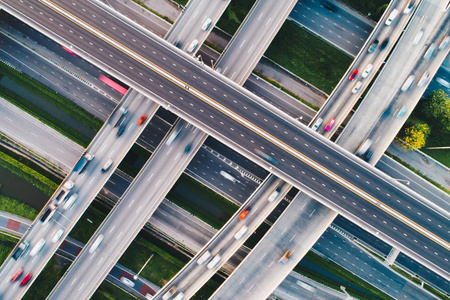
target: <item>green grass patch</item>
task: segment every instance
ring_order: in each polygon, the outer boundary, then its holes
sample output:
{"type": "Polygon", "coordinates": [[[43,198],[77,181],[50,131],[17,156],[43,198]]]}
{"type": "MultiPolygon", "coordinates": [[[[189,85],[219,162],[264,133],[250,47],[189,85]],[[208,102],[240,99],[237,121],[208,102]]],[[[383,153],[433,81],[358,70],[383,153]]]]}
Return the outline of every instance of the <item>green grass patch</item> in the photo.
{"type": "Polygon", "coordinates": [[[217,46],[216,45],[205,40],[204,44],[211,48],[215,50],[216,52],[221,53],[223,52],[223,49],[217,46]]]}
{"type": "Polygon", "coordinates": [[[400,274],[404,277],[417,284],[420,285],[422,284],[422,281],[418,278],[411,275],[407,272],[400,268],[394,265],[389,266],[395,271],[400,274]]]}
{"type": "Polygon", "coordinates": [[[100,210],[96,205],[95,200],[87,209],[79,220],[73,228],[69,234],[69,236],[85,244],[87,243],[94,233],[98,228],[105,218],[107,214],[107,212],[100,210]]]}
{"type": "Polygon", "coordinates": [[[18,84],[42,98],[53,105],[59,108],[86,126],[96,131],[99,131],[103,124],[103,122],[77,105],[51,89],[29,76],[10,67],[4,63],[0,63],[0,73],[6,76],[18,84]]]}
{"type": "Polygon", "coordinates": [[[24,295],[23,299],[28,300],[38,300],[45,299],[52,290],[67,269],[70,265],[69,261],[64,258],[54,255],[46,265],[41,273],[30,287],[26,294],[24,295]]]}
{"type": "Polygon", "coordinates": [[[141,231],[141,232],[130,245],[120,259],[119,263],[132,270],[135,272],[139,271],[152,254],[154,255],[143,270],[141,271],[140,275],[150,281],[162,287],[189,261],[189,258],[172,247],[153,236],[145,231],[141,231]]]}
{"type": "Polygon", "coordinates": [[[427,284],[424,284],[424,289],[428,290],[430,292],[435,295],[439,298],[445,300],[450,300],[450,297],[447,296],[442,293],[434,288],[427,284]]]}
{"type": "Polygon", "coordinates": [[[187,6],[185,5],[187,4],[189,0],[173,0],[173,2],[175,2],[183,6],[187,6]]]}
{"type": "MultiPolygon", "coordinates": [[[[367,292],[365,293],[361,292],[361,291],[350,286],[345,286],[347,292],[354,297],[362,299],[394,299],[384,293],[335,263],[320,256],[310,251],[309,251],[304,258],[334,274],[335,275],[367,292]]],[[[326,277],[321,274],[299,265],[297,265],[293,270],[316,281],[336,290],[340,290],[341,283],[326,277]]]]}
{"type": "Polygon", "coordinates": [[[121,170],[130,176],[134,178],[139,172],[143,166],[150,157],[152,153],[135,143],[130,150],[124,158],[118,167],[121,170]]]}
{"type": "Polygon", "coordinates": [[[320,108],[308,102],[293,92],[283,86],[275,80],[272,79],[255,70],[253,70],[253,73],[257,75],[259,77],[263,79],[274,86],[280,89],[294,98],[298,100],[302,103],[316,111],[320,110],[318,109],[320,108]]]}
{"type": "Polygon", "coordinates": [[[238,209],[240,207],[213,191],[196,180],[185,174],[182,174],[174,186],[168,194],[167,199],[204,221],[215,228],[220,229],[238,209]],[[190,196],[192,197],[196,197],[196,199],[188,199],[186,194],[181,194],[176,192],[178,186],[183,186],[188,188],[192,192],[190,196]],[[206,209],[205,210],[205,205],[216,207],[220,211],[220,215],[216,216],[206,209]]]}
{"type": "Polygon", "coordinates": [[[390,1],[388,0],[340,0],[361,13],[365,15],[370,17],[373,21],[378,21],[381,16],[386,8],[390,1]]]}
{"type": "Polygon", "coordinates": [[[266,56],[326,93],[330,94],[352,62],[352,58],[334,47],[305,29],[300,27],[291,21],[286,21],[265,53],[266,56]]]}
{"type": "Polygon", "coordinates": [[[243,21],[255,2],[254,0],[232,0],[219,20],[217,26],[232,36],[236,32],[242,22],[243,21]]]}
{"type": "Polygon", "coordinates": [[[57,189],[58,185],[43,175],[24,164],[4,153],[0,152],[0,165],[14,174],[26,180],[42,191],[49,196],[53,194],[56,189],[57,189]]]}
{"type": "Polygon", "coordinates": [[[450,194],[450,191],[438,183],[424,175],[416,169],[404,161],[388,152],[385,152],[385,154],[393,159],[416,174],[429,182],[448,194],[450,194]]]}
{"type": "Polygon", "coordinates": [[[15,199],[2,195],[0,195],[0,210],[32,220],[34,220],[38,214],[39,212],[33,208],[15,199]]]}
{"type": "MultiPolygon", "coordinates": [[[[133,2],[134,2],[140,6],[166,21],[171,24],[175,23],[174,22],[166,16],[162,15],[150,8],[145,5],[144,1],[137,0],[133,0],[133,2]]],[[[187,0],[186,1],[187,3],[187,0]]]]}
{"type": "Polygon", "coordinates": [[[0,233],[0,264],[4,264],[3,263],[9,255],[17,243],[18,243],[19,239],[11,236],[0,233]]]}
{"type": "Polygon", "coordinates": [[[104,280],[95,292],[90,299],[93,300],[116,300],[118,299],[123,300],[127,300],[138,299],[113,284],[105,280],[104,280]]]}

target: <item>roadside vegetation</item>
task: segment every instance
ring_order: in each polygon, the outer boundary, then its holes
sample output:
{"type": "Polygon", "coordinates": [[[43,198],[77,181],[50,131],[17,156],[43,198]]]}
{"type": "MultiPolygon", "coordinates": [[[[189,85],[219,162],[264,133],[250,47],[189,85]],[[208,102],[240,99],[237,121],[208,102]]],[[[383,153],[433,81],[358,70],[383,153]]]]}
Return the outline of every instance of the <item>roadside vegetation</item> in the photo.
{"type": "Polygon", "coordinates": [[[440,299],[445,300],[450,300],[450,297],[449,297],[441,292],[439,291],[427,284],[424,284],[424,289],[428,290],[430,292],[435,295],[440,299]]]}
{"type": "Polygon", "coordinates": [[[315,35],[291,21],[286,21],[272,42],[265,54],[266,56],[326,93],[330,94],[352,62],[353,58],[342,52],[315,35]]]}
{"type": "Polygon", "coordinates": [[[337,276],[346,282],[351,284],[343,284],[335,280],[331,279],[308,268],[301,266],[301,263],[294,268],[294,271],[336,290],[341,291],[340,287],[345,286],[346,291],[352,296],[361,299],[393,299],[393,298],[379,290],[335,263],[320,256],[311,251],[309,251],[303,259],[311,262],[318,266],[323,268],[334,275],[337,276]]]}
{"type": "Polygon", "coordinates": [[[373,20],[378,21],[384,12],[388,5],[390,1],[388,0],[339,0],[356,10],[362,14],[367,16],[373,20]]]}
{"type": "Polygon", "coordinates": [[[404,277],[408,279],[416,284],[421,285],[422,283],[422,281],[418,278],[411,275],[407,272],[402,269],[401,268],[394,265],[389,266],[395,271],[404,277]]]}
{"type": "MultiPolygon", "coordinates": [[[[145,1],[139,0],[133,0],[133,2],[134,2],[140,6],[154,14],[168,22],[168,23],[172,24],[175,22],[166,16],[162,15],[150,8],[145,5],[145,1]]],[[[183,2],[187,3],[188,0],[184,0],[186,1],[180,1],[178,2],[183,2]]],[[[184,3],[183,5],[185,5],[184,3]]]]}
{"type": "MultiPolygon", "coordinates": [[[[17,84],[43,99],[49,103],[63,111],[89,128],[98,131],[104,123],[90,114],[77,105],[52,90],[31,77],[12,68],[0,61],[0,79],[5,76],[12,80],[17,84]]],[[[85,147],[89,144],[91,139],[78,132],[63,122],[39,107],[31,103],[16,93],[0,85],[0,96],[4,98],[21,109],[72,140],[85,147]]]]}
{"type": "Polygon", "coordinates": [[[42,175],[38,172],[8,155],[0,151],[0,165],[14,174],[26,180],[42,191],[49,196],[51,196],[59,185],[42,175]]]}
{"type": "Polygon", "coordinates": [[[0,195],[0,210],[29,219],[30,220],[34,220],[38,214],[39,212],[33,208],[13,198],[2,195],[0,195]]]}
{"type": "Polygon", "coordinates": [[[404,142],[404,148],[408,150],[415,148],[419,149],[444,165],[450,168],[450,149],[427,149],[430,147],[450,147],[450,97],[441,90],[437,90],[432,93],[420,101],[403,127],[398,136],[404,142]]]}
{"type": "Polygon", "coordinates": [[[0,266],[4,262],[13,249],[17,243],[19,239],[12,236],[0,233],[0,266]]]}
{"type": "Polygon", "coordinates": [[[232,0],[219,20],[216,26],[231,35],[235,33],[243,21],[254,4],[256,0],[232,0]]]}

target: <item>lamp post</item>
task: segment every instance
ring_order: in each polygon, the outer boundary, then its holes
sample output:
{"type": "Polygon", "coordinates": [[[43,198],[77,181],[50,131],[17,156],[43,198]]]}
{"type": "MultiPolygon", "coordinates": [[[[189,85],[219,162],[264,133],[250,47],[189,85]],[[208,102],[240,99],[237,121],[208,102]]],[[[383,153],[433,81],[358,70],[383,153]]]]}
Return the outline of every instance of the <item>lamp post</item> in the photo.
{"type": "Polygon", "coordinates": [[[152,254],[142,267],[137,274],[136,273],[133,277],[134,280],[138,280],[137,279],[140,273],[145,267],[149,261],[153,258],[154,254],[153,252],[152,254]]]}

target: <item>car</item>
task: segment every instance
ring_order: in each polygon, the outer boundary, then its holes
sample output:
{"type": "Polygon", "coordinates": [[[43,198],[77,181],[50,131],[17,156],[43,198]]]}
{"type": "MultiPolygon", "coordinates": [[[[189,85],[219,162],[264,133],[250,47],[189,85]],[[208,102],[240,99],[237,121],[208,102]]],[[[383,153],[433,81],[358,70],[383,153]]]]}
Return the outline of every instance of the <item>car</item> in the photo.
{"type": "Polygon", "coordinates": [[[392,109],[392,105],[389,105],[386,109],[381,116],[381,119],[385,119],[390,113],[392,109]]]}
{"type": "Polygon", "coordinates": [[[65,203],[63,206],[63,209],[66,210],[70,208],[74,203],[78,197],[78,194],[74,193],[73,193],[65,203]]]}
{"type": "Polygon", "coordinates": [[[373,68],[373,65],[372,64],[368,64],[361,75],[362,78],[366,78],[370,73],[373,68]]]}
{"type": "Polygon", "coordinates": [[[141,116],[137,123],[137,125],[140,125],[138,126],[142,125],[145,120],[146,120],[147,116],[145,114],[141,116]]]}
{"type": "Polygon", "coordinates": [[[53,235],[52,240],[52,242],[55,243],[60,240],[64,232],[64,229],[60,229],[53,235]]]}
{"type": "Polygon", "coordinates": [[[269,162],[275,165],[279,164],[278,163],[278,161],[274,159],[274,158],[262,151],[256,148],[254,150],[256,154],[257,154],[264,159],[269,162]]]}
{"type": "Polygon", "coordinates": [[[284,255],[283,255],[279,261],[282,265],[286,264],[286,263],[289,259],[293,253],[295,251],[293,250],[290,250],[286,251],[284,255]]]}
{"type": "Polygon", "coordinates": [[[328,1],[323,1],[322,4],[323,7],[328,10],[332,12],[336,11],[337,10],[337,6],[332,3],[328,1]]]}
{"type": "Polygon", "coordinates": [[[104,237],[104,235],[100,234],[97,238],[92,245],[89,250],[89,253],[94,253],[98,247],[101,243],[104,237]]]}
{"type": "Polygon", "coordinates": [[[373,53],[375,50],[379,42],[376,38],[372,43],[368,49],[368,53],[373,53]]]}
{"type": "Polygon", "coordinates": [[[335,123],[335,118],[332,118],[327,124],[324,129],[325,131],[329,131],[333,126],[335,123]]]}
{"type": "Polygon", "coordinates": [[[427,71],[426,71],[419,80],[417,86],[419,87],[423,87],[427,82],[430,76],[430,73],[427,71]]]}
{"type": "Polygon", "coordinates": [[[401,86],[401,91],[404,92],[408,90],[410,88],[414,81],[415,76],[414,75],[410,75],[404,83],[402,87],[401,86]]]}
{"type": "Polygon", "coordinates": [[[173,132],[169,137],[167,140],[166,144],[169,145],[171,145],[173,141],[177,138],[182,128],[183,127],[179,127],[177,130],[173,131],[173,132]]]}
{"type": "Polygon", "coordinates": [[[27,273],[23,279],[22,280],[20,284],[22,286],[26,285],[32,277],[32,274],[31,273],[27,273]]]}
{"type": "Polygon", "coordinates": [[[17,280],[22,274],[23,273],[23,269],[21,268],[17,269],[16,271],[11,278],[12,283],[13,282],[17,280]]]}
{"type": "Polygon", "coordinates": [[[135,283],[133,281],[126,277],[121,277],[120,280],[122,282],[126,285],[130,287],[134,287],[135,285],[135,283]]]}
{"type": "Polygon", "coordinates": [[[351,92],[353,93],[351,94],[356,94],[359,90],[362,85],[362,82],[361,81],[357,81],[359,82],[355,83],[353,87],[351,92]]]}
{"type": "Polygon", "coordinates": [[[424,32],[423,28],[422,30],[421,28],[416,35],[413,41],[413,45],[417,45],[419,43],[423,36],[424,32]]]}
{"type": "Polygon", "coordinates": [[[232,181],[234,183],[238,180],[233,176],[225,171],[222,170],[218,173],[226,179],[232,181]]]}
{"type": "Polygon", "coordinates": [[[204,263],[204,262],[210,258],[211,254],[211,252],[207,251],[197,260],[197,264],[200,265],[204,263]]]}
{"type": "Polygon", "coordinates": [[[390,26],[392,22],[397,16],[399,13],[400,12],[396,9],[394,9],[389,15],[386,21],[385,20],[385,25],[388,26],[390,26]]]}
{"type": "Polygon", "coordinates": [[[269,196],[268,200],[269,202],[273,202],[279,194],[281,191],[281,187],[279,187],[269,196]]]}
{"type": "Polygon", "coordinates": [[[349,77],[349,80],[352,81],[356,78],[356,76],[358,73],[358,69],[354,69],[354,70],[349,77]]]}
{"type": "Polygon", "coordinates": [[[380,45],[380,51],[385,49],[387,46],[389,42],[389,37],[385,39],[380,45]]]}
{"type": "Polygon", "coordinates": [[[110,157],[105,163],[102,168],[101,171],[104,172],[108,171],[112,164],[113,164],[113,161],[110,157]]]}
{"type": "Polygon", "coordinates": [[[211,18],[207,18],[203,24],[202,26],[202,30],[207,31],[210,26],[212,22],[211,18]]]}
{"type": "Polygon", "coordinates": [[[245,225],[243,226],[238,230],[234,236],[235,239],[237,240],[241,238],[242,238],[243,235],[247,232],[248,228],[249,227],[245,225]]]}
{"type": "Polygon", "coordinates": [[[436,48],[436,44],[434,43],[432,44],[431,44],[427,51],[425,53],[423,57],[425,60],[429,60],[434,52],[434,51],[436,48]]]}
{"type": "Polygon", "coordinates": [[[43,238],[41,238],[32,249],[29,254],[31,255],[29,256],[34,256],[38,254],[41,250],[45,244],[46,242],[47,241],[43,238]]]}
{"type": "Polygon", "coordinates": [[[30,242],[28,241],[24,241],[26,242],[21,242],[17,248],[12,255],[12,258],[16,260],[23,256],[26,252],[26,251],[30,245],[30,242]]]}
{"type": "Polygon", "coordinates": [[[42,215],[41,215],[39,220],[44,224],[46,224],[51,218],[56,211],[57,207],[55,204],[51,203],[46,209],[42,215]]]}
{"type": "Polygon", "coordinates": [[[183,152],[185,154],[189,153],[190,152],[192,148],[192,144],[188,144],[185,148],[183,152]]]}
{"type": "Polygon", "coordinates": [[[403,11],[403,14],[407,14],[411,13],[411,12],[413,9],[415,5],[415,0],[411,0],[408,4],[403,11]]]}
{"type": "Polygon", "coordinates": [[[373,156],[373,152],[372,150],[368,150],[366,154],[364,159],[366,162],[370,162],[370,161],[373,156]]]}
{"type": "Polygon", "coordinates": [[[220,261],[221,259],[221,255],[217,254],[207,265],[207,268],[210,269],[214,268],[220,261]]]}
{"type": "Polygon", "coordinates": [[[312,127],[312,130],[317,131],[321,124],[322,124],[323,120],[322,118],[318,118],[312,127]]]}
{"type": "Polygon", "coordinates": [[[198,40],[196,39],[194,39],[189,46],[187,50],[188,53],[192,53],[197,46],[198,44],[198,40]]]}
{"type": "Polygon", "coordinates": [[[117,132],[117,136],[120,137],[122,135],[126,128],[126,125],[121,125],[123,126],[120,126],[117,132]]]}
{"type": "Polygon", "coordinates": [[[70,180],[69,180],[65,182],[63,186],[64,187],[68,189],[69,190],[73,188],[74,184],[74,182],[70,180]]]}
{"type": "Polygon", "coordinates": [[[184,298],[184,293],[181,292],[180,291],[174,299],[175,300],[183,300],[184,298]]]}
{"type": "Polygon", "coordinates": [[[438,47],[438,50],[442,50],[448,46],[450,40],[450,36],[447,34],[448,35],[444,36],[443,40],[441,42],[438,47]]]}
{"type": "Polygon", "coordinates": [[[251,207],[247,206],[249,207],[245,208],[239,216],[239,219],[242,220],[246,217],[251,210],[251,207]]]}
{"type": "Polygon", "coordinates": [[[436,80],[439,84],[444,86],[448,88],[450,88],[450,83],[444,79],[440,77],[437,77],[436,80]]]}
{"type": "Polygon", "coordinates": [[[397,114],[396,117],[399,118],[403,117],[405,114],[407,110],[407,106],[403,106],[397,114]]]}

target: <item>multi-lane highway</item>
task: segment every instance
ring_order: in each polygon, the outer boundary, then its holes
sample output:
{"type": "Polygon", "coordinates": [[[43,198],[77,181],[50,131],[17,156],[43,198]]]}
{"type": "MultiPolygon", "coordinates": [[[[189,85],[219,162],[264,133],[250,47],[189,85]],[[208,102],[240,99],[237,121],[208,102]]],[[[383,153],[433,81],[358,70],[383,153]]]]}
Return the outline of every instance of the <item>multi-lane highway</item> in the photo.
{"type": "Polygon", "coordinates": [[[87,299],[92,295],[151,216],[178,178],[203,142],[206,136],[203,132],[181,120],[168,135],[167,139],[159,146],[116,205],[76,259],[60,280],[49,296],[50,299],[87,299]],[[97,266],[92,268],[93,257],[97,266]]]}
{"type": "Polygon", "coordinates": [[[214,67],[218,72],[226,76],[238,84],[242,86],[266,50],[291,11],[296,2],[293,0],[279,0],[276,2],[264,0],[262,1],[256,1],[254,5],[215,64],[214,67]]]}
{"type": "MultiPolygon", "coordinates": [[[[177,99],[182,100],[170,103],[172,109],[190,121],[203,120],[199,125],[216,136],[229,145],[234,147],[249,156],[255,157],[244,148],[253,149],[253,144],[257,141],[279,163],[273,171],[299,187],[305,187],[299,182],[309,180],[306,190],[317,198],[334,198],[333,194],[340,194],[342,199],[351,199],[339,204],[343,205],[342,209],[336,205],[328,202],[326,203],[356,222],[355,214],[375,227],[401,239],[404,233],[411,237],[416,237],[426,243],[429,250],[433,248],[438,253],[445,254],[440,247],[418,236],[417,232],[398,220],[385,214],[380,208],[380,199],[373,206],[347,190],[334,190],[340,186],[335,185],[329,190],[325,190],[323,185],[330,187],[333,181],[324,180],[320,172],[302,163],[307,158],[299,156],[298,148],[313,160],[318,160],[318,153],[325,151],[325,155],[320,158],[321,163],[331,166],[329,155],[333,154],[333,160],[339,158],[332,164],[347,167],[334,169],[338,177],[345,176],[348,181],[363,183],[363,188],[379,198],[382,194],[407,201],[404,193],[387,181],[373,175],[374,171],[358,167],[346,157],[330,149],[332,145],[320,138],[314,139],[309,132],[300,127],[292,121],[285,121],[271,111],[266,110],[248,99],[252,96],[229,86],[224,86],[224,80],[219,80],[205,72],[200,70],[190,73],[199,67],[182,59],[158,41],[148,44],[140,44],[136,41],[143,39],[142,35],[126,27],[117,35],[118,28],[113,29],[106,24],[97,23],[97,19],[88,18],[79,6],[85,2],[82,2],[76,6],[64,7],[81,17],[94,23],[96,28],[111,32],[109,36],[127,36],[128,46],[136,53],[142,52],[140,60],[149,52],[153,64],[163,64],[165,70],[180,77],[171,80],[181,80],[177,85],[165,80],[128,56],[116,48],[110,48],[107,44],[78,27],[71,25],[70,29],[73,33],[58,25],[65,24],[69,27],[70,22],[38,3],[34,7],[23,6],[19,3],[8,3],[21,6],[21,10],[25,11],[49,28],[57,28],[56,33],[69,37],[75,35],[84,37],[73,41],[76,46],[87,50],[95,46],[97,50],[90,50],[91,54],[98,55],[107,65],[117,61],[129,64],[121,69],[125,79],[131,83],[131,73],[141,75],[134,78],[136,86],[148,93],[149,84],[155,87],[151,90],[165,98],[163,103],[177,99]],[[218,106],[198,93],[199,88],[204,95],[214,98],[220,93],[221,105],[218,106]],[[38,10],[52,15],[52,20],[41,18],[38,10]],[[312,190],[324,191],[324,197],[312,190]],[[252,127],[253,131],[243,126],[243,122],[252,127]],[[223,135],[231,133],[233,140],[223,135]],[[284,174],[279,173],[277,168],[283,168],[284,174]],[[265,118],[257,118],[257,114],[263,114],[265,118]],[[96,41],[91,47],[88,40],[96,41]],[[224,124],[227,124],[228,132],[225,132],[224,124]],[[234,120],[229,118],[222,113],[232,116],[234,120]],[[108,49],[110,53],[105,53],[104,49],[108,49]],[[189,84],[189,91],[184,87],[189,84]],[[353,206],[353,199],[357,201],[353,206]],[[154,49],[149,51],[148,46],[154,49]],[[273,138],[278,134],[278,139],[273,138]],[[147,79],[150,74],[151,80],[147,79]],[[262,135],[265,139],[257,136],[262,135]]],[[[437,225],[424,222],[422,225],[447,240],[446,235],[437,225]]],[[[424,247],[416,245],[411,241],[406,241],[404,246],[412,248],[416,251],[422,252],[424,247]]],[[[442,256],[428,256],[430,260],[447,263],[442,256]]],[[[437,223],[442,223],[440,216],[435,216],[433,211],[430,217],[437,223]]],[[[393,201],[389,205],[395,206],[405,214],[409,213],[393,201]]],[[[89,16],[98,8],[89,5],[89,16]]],[[[109,42],[119,46],[118,42],[108,38],[109,42]]],[[[331,175],[326,169],[321,170],[331,175]]],[[[382,209],[390,209],[383,205],[382,209]]],[[[109,19],[101,20],[108,23],[109,19]]],[[[122,44],[122,50],[127,48],[122,44]]],[[[270,164],[264,164],[268,169],[270,164]]],[[[103,13],[97,12],[98,17],[103,13]]]]}

